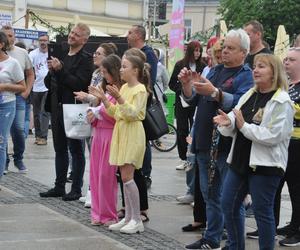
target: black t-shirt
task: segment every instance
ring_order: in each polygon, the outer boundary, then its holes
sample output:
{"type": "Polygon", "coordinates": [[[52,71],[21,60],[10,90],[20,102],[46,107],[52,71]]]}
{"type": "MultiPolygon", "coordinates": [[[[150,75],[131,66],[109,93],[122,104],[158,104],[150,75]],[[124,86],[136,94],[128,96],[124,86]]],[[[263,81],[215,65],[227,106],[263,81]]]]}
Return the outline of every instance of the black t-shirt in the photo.
{"type": "MultiPolygon", "coordinates": [[[[252,174],[269,175],[283,175],[283,170],[275,167],[271,167],[257,166],[255,170],[249,167],[250,155],[252,141],[248,139],[238,130],[235,145],[233,151],[233,155],[231,167],[235,172],[239,174],[244,176],[250,173],[252,174]]],[[[275,92],[276,91],[271,91],[273,92],[265,93],[255,92],[247,101],[241,108],[241,109],[245,122],[249,123],[253,123],[257,125],[261,123],[265,105],[271,99],[275,92]]]]}
{"type": "Polygon", "coordinates": [[[252,70],[253,68],[254,58],[257,54],[264,53],[269,54],[273,53],[269,50],[270,49],[264,48],[258,52],[254,54],[250,54],[249,52],[246,58],[244,63],[246,64],[247,62],[249,66],[252,70]]]}

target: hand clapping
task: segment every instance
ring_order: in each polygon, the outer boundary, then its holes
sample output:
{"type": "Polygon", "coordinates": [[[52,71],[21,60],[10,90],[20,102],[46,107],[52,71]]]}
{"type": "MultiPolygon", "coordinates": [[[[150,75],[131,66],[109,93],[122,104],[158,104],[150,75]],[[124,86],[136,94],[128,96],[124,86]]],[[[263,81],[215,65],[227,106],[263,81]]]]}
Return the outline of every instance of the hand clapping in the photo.
{"type": "Polygon", "coordinates": [[[218,125],[219,126],[229,126],[231,123],[231,121],[226,113],[219,109],[219,111],[218,109],[219,115],[215,116],[213,119],[214,123],[218,125]]]}
{"type": "Polygon", "coordinates": [[[106,98],[105,94],[103,90],[99,85],[99,87],[93,86],[89,86],[88,91],[89,89],[89,94],[90,94],[96,97],[102,101],[104,101],[106,98]]]}

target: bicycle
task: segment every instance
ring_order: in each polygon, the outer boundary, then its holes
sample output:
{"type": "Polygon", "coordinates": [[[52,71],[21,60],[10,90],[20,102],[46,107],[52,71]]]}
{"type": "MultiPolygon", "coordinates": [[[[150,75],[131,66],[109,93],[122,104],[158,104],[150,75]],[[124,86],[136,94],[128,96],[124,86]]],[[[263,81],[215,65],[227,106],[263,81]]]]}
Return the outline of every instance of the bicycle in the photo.
{"type": "Polygon", "coordinates": [[[151,141],[153,147],[159,151],[162,152],[168,152],[174,149],[177,145],[177,130],[174,125],[173,125],[169,123],[168,122],[169,132],[158,139],[154,140],[151,141]]]}

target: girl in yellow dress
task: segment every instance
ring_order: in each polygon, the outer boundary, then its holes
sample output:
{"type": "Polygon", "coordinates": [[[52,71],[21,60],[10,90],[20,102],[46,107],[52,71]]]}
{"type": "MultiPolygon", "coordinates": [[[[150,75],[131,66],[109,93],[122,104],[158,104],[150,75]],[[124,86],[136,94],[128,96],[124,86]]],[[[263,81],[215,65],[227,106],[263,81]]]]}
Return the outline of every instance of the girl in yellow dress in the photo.
{"type": "Polygon", "coordinates": [[[122,85],[120,92],[116,86],[107,86],[107,92],[117,100],[116,104],[110,103],[101,88],[91,87],[89,92],[98,97],[103,103],[107,109],[107,113],[114,117],[116,121],[113,132],[111,146],[109,161],[111,165],[115,165],[119,166],[122,180],[124,184],[125,208],[125,218],[119,222],[109,226],[109,230],[118,231],[130,234],[144,231],[144,227],[140,217],[140,208],[139,193],[136,184],[133,179],[134,170],[142,167],[143,160],[145,149],[145,134],[142,122],[145,119],[147,98],[148,96],[147,89],[149,89],[149,73],[148,68],[144,60],[137,56],[127,53],[122,59],[122,65],[120,70],[121,78],[128,83],[122,85]]]}

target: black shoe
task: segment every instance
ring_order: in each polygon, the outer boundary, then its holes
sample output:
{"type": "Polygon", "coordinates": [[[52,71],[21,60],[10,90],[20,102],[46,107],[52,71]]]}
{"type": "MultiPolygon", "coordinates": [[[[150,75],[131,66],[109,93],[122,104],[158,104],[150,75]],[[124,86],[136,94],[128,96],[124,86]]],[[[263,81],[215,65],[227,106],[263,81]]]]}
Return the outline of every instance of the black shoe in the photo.
{"type": "Polygon", "coordinates": [[[246,236],[251,239],[258,239],[259,237],[258,230],[254,230],[256,231],[246,233],[246,236]]]}
{"type": "Polygon", "coordinates": [[[147,189],[149,189],[151,187],[152,181],[151,177],[145,176],[145,180],[147,189]]]}
{"type": "Polygon", "coordinates": [[[72,183],[72,178],[73,180],[72,173],[71,171],[68,177],[67,176],[67,181],[68,183],[72,183]]]}
{"type": "Polygon", "coordinates": [[[297,228],[294,227],[290,224],[289,224],[285,226],[277,229],[276,230],[277,235],[288,236],[293,235],[297,232],[297,228]]]}
{"type": "Polygon", "coordinates": [[[226,246],[222,247],[222,249],[220,250],[229,250],[229,246],[226,246]]]}
{"type": "Polygon", "coordinates": [[[185,248],[188,249],[201,249],[199,250],[211,249],[220,250],[220,245],[216,244],[214,244],[203,238],[189,245],[186,245],[185,248]]]}
{"type": "Polygon", "coordinates": [[[300,232],[298,232],[293,235],[286,238],[278,242],[282,246],[292,247],[296,246],[300,246],[300,232]]]}
{"type": "Polygon", "coordinates": [[[206,227],[206,225],[202,223],[202,224],[195,226],[194,226],[191,224],[185,225],[187,226],[182,227],[182,231],[185,232],[190,232],[200,230],[204,230],[206,227]]]}
{"type": "Polygon", "coordinates": [[[56,188],[53,188],[45,192],[41,192],[40,195],[40,197],[46,198],[51,197],[63,197],[65,195],[65,191],[64,190],[60,190],[56,188]]]}
{"type": "Polygon", "coordinates": [[[62,200],[66,201],[70,201],[77,200],[83,195],[81,193],[73,191],[68,192],[70,193],[64,195],[62,198],[62,200]]]}

